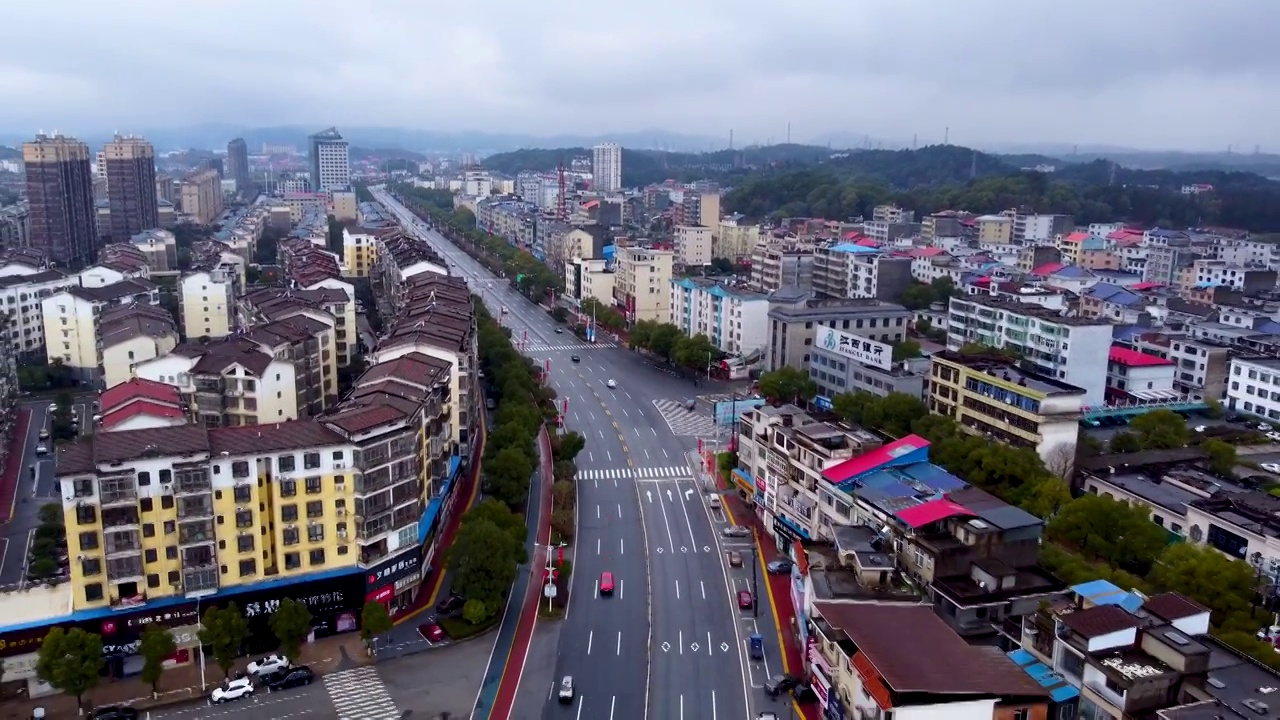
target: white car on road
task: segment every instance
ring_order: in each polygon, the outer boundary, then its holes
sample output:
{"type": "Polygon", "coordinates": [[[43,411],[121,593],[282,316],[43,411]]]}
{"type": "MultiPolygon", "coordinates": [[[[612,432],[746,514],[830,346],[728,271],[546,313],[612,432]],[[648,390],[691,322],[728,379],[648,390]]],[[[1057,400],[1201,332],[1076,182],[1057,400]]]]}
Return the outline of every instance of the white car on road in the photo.
{"type": "Polygon", "coordinates": [[[618,385],[614,379],[607,379],[606,386],[611,389],[615,389],[618,385]]]}
{"type": "Polygon", "coordinates": [[[1264,470],[1271,473],[1280,474],[1280,463],[1262,463],[1260,467],[1264,470]]]}
{"type": "Polygon", "coordinates": [[[261,658],[249,664],[247,669],[250,674],[259,676],[268,673],[287,668],[291,665],[287,657],[279,654],[272,654],[261,658]]]}
{"type": "Polygon", "coordinates": [[[210,699],[213,703],[222,703],[246,697],[252,695],[254,691],[254,687],[251,680],[247,677],[228,680],[225,685],[215,688],[211,694],[210,699]]]}

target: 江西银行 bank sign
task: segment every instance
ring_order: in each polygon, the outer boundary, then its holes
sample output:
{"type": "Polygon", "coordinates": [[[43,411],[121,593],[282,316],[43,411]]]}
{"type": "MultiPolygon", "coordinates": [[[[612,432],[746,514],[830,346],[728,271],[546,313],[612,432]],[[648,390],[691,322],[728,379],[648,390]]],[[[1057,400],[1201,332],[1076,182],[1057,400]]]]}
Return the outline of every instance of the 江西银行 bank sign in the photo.
{"type": "Polygon", "coordinates": [[[820,349],[838,354],[865,365],[887,370],[891,368],[893,351],[891,345],[827,327],[821,327],[816,330],[815,345],[820,349]]]}

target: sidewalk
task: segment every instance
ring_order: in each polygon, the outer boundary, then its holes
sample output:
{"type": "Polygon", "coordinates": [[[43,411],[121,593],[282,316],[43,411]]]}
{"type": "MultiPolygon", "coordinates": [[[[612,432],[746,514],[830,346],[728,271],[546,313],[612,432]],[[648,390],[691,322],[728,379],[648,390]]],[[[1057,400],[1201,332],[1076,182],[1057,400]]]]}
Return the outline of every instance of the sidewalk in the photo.
{"type": "MultiPolygon", "coordinates": [[[[791,593],[791,575],[766,575],[769,593],[778,625],[778,633],[784,643],[783,662],[783,672],[808,679],[803,650],[800,645],[796,630],[797,616],[791,593]]],[[[742,500],[736,489],[721,473],[717,472],[717,480],[719,488],[730,490],[722,496],[732,519],[738,524],[755,528],[758,538],[768,537],[767,531],[757,515],[753,506],[742,500]]],[[[816,720],[822,716],[817,702],[799,703],[792,701],[801,720],[816,720]]],[[[776,549],[772,542],[760,544],[759,550],[766,563],[785,558],[776,549]]]]}
{"type": "Polygon", "coordinates": [[[29,428],[32,413],[29,409],[21,408],[17,413],[14,428],[14,434],[8,446],[3,466],[3,472],[0,476],[0,524],[12,520],[15,514],[17,491],[24,469],[24,448],[28,438],[29,428]]]}
{"type": "MultiPolygon", "coordinates": [[[[138,678],[116,680],[103,679],[100,685],[87,693],[84,700],[86,708],[112,704],[128,704],[141,710],[202,700],[222,679],[222,671],[211,658],[207,658],[205,671],[206,689],[201,691],[199,661],[194,660],[186,665],[165,671],[161,679],[159,698],[152,700],[149,687],[138,678]]],[[[304,645],[295,663],[309,665],[319,676],[369,663],[364,644],[357,633],[346,633],[304,645]]],[[[48,718],[77,718],[76,699],[63,693],[30,700],[9,701],[0,706],[0,720],[29,720],[35,707],[43,707],[48,718]]],[[[238,660],[232,672],[244,669],[252,659],[245,657],[238,660]]]]}

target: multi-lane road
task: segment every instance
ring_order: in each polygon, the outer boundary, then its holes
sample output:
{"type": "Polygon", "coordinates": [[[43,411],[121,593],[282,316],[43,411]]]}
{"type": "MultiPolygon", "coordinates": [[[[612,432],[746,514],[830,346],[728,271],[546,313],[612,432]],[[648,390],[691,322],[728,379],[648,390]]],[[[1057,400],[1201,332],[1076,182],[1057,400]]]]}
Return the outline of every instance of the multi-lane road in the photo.
{"type": "MultiPolygon", "coordinates": [[[[739,718],[771,705],[760,688],[771,669],[782,667],[776,637],[767,595],[756,599],[758,615],[738,608],[736,592],[750,588],[753,563],[758,562],[749,542],[721,537],[726,521],[697,479],[696,437],[710,437],[715,431],[707,415],[683,407],[695,387],[654,368],[638,355],[609,343],[588,344],[558,330],[550,317],[410,213],[381,190],[374,192],[406,229],[429,242],[471,286],[509,329],[522,352],[549,368],[548,381],[556,389],[567,427],[586,437],[586,448],[578,458],[578,521],[570,604],[560,640],[555,677],[573,676],[577,694],[572,705],[562,705],[550,687],[541,715],[550,718],[661,718],[673,720],[739,718]],[[752,662],[746,652],[747,639],[759,621],[766,641],[766,659],[752,662]],[[725,557],[728,549],[736,549],[746,557],[746,568],[730,568],[725,557]],[[613,574],[613,595],[599,594],[601,574],[613,574]]],[[[517,707],[514,717],[532,717],[537,710],[517,707]]]]}

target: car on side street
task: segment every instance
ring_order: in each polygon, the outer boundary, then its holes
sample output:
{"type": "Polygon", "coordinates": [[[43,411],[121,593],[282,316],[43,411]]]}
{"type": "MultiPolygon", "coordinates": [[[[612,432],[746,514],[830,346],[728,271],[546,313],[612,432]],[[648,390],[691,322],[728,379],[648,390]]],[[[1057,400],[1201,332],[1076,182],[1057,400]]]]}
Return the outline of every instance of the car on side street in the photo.
{"type": "Polygon", "coordinates": [[[247,668],[248,673],[259,676],[289,667],[290,662],[286,656],[275,653],[260,658],[250,663],[247,668]]]}
{"type": "Polygon", "coordinates": [[[228,679],[225,684],[215,688],[210,695],[210,701],[215,704],[219,704],[251,696],[255,690],[251,678],[245,677],[232,679],[228,679]]]}
{"type": "Polygon", "coordinates": [[[753,534],[750,527],[738,525],[734,525],[722,528],[721,535],[727,538],[734,538],[749,537],[753,534]]]}
{"type": "Polygon", "coordinates": [[[141,717],[139,711],[127,705],[105,705],[95,708],[89,717],[92,720],[136,720],[141,717]]]}
{"type": "Polygon", "coordinates": [[[571,361],[575,363],[579,363],[581,359],[579,355],[575,354],[574,353],[571,357],[571,361]]]}
{"type": "Polygon", "coordinates": [[[768,563],[766,566],[766,571],[770,574],[789,574],[794,564],[790,560],[784,559],[778,559],[768,563]]]}
{"type": "Polygon", "coordinates": [[[278,691],[301,686],[309,685],[316,677],[315,673],[307,666],[301,665],[279,670],[261,678],[260,682],[267,687],[269,691],[278,691]]]}
{"type": "Polygon", "coordinates": [[[461,610],[466,601],[465,597],[455,592],[450,592],[449,596],[442,600],[437,604],[436,609],[438,615],[447,616],[461,610]]]}
{"type": "Polygon", "coordinates": [[[48,447],[44,444],[38,444],[35,450],[37,455],[46,455],[48,452],[48,447]]]}
{"type": "Polygon", "coordinates": [[[767,695],[774,697],[784,694],[800,684],[800,680],[793,676],[788,674],[783,674],[772,677],[764,683],[764,689],[767,695]]]}
{"type": "Polygon", "coordinates": [[[747,610],[752,609],[755,601],[750,590],[741,590],[737,592],[737,602],[739,609],[747,610]]]}
{"type": "Polygon", "coordinates": [[[606,385],[609,389],[617,389],[617,382],[611,378],[607,380],[606,385]]]}
{"type": "Polygon", "coordinates": [[[444,632],[440,625],[433,623],[426,623],[419,626],[418,631],[425,641],[434,643],[443,641],[445,636],[444,632]]]}

